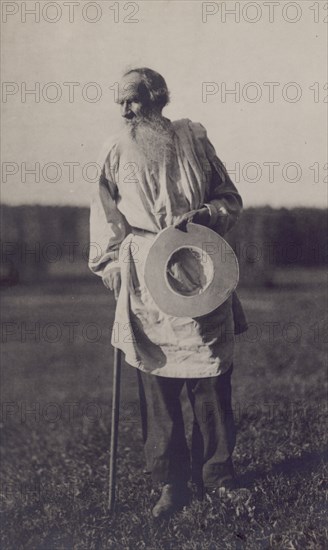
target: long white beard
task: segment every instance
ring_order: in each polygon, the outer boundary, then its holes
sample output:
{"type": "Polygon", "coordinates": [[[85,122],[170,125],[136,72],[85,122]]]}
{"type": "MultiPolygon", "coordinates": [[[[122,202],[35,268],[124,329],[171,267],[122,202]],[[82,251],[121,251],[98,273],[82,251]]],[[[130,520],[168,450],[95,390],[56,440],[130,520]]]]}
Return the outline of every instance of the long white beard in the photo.
{"type": "Polygon", "coordinates": [[[136,122],[132,121],[126,126],[125,130],[126,136],[132,147],[135,147],[139,155],[144,158],[146,163],[154,168],[160,164],[165,159],[166,162],[170,162],[174,151],[174,132],[171,123],[163,117],[146,117],[136,122]]]}

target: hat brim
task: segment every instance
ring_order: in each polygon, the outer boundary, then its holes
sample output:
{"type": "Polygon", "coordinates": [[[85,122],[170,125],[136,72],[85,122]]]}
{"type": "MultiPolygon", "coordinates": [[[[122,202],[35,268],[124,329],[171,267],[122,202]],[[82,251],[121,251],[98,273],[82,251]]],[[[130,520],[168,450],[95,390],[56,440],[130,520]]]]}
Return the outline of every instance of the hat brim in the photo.
{"type": "Polygon", "coordinates": [[[236,288],[239,278],[239,267],[235,253],[227,242],[213,230],[197,224],[188,223],[185,231],[172,226],[164,229],[158,234],[149,250],[145,264],[145,281],[148,289],[153,299],[160,310],[169,315],[177,317],[198,317],[208,314],[225,302],[236,288]],[[171,287],[167,274],[168,262],[174,253],[181,248],[193,249],[199,252],[204,262],[211,262],[212,278],[200,292],[192,295],[181,294],[171,287]]]}

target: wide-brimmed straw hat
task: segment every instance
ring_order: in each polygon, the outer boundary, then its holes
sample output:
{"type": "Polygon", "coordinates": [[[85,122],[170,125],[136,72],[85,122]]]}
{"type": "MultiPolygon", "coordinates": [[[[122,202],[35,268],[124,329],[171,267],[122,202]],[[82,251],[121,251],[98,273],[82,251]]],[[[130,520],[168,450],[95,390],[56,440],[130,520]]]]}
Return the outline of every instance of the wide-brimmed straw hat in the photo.
{"type": "Polygon", "coordinates": [[[178,317],[190,317],[194,318],[208,314],[224,303],[236,288],[239,278],[239,270],[237,258],[229,244],[213,230],[198,224],[188,223],[185,230],[181,230],[173,226],[168,227],[160,232],[155,239],[148,253],[145,265],[145,282],[150,293],[158,308],[166,314],[178,317]]]}

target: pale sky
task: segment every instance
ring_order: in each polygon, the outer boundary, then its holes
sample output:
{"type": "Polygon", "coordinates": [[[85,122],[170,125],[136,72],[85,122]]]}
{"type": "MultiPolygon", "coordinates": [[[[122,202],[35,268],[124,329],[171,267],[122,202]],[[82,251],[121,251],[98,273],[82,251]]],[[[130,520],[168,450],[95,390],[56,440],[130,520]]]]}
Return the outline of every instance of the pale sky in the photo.
{"type": "Polygon", "coordinates": [[[189,118],[204,125],[219,157],[225,163],[243,198],[245,206],[268,204],[272,206],[325,206],[327,202],[327,83],[327,28],[323,20],[328,14],[323,2],[314,3],[303,0],[296,2],[236,2],[165,1],[115,2],[104,0],[96,2],[26,2],[26,7],[40,11],[40,22],[35,21],[38,14],[24,14],[22,2],[2,2],[2,202],[14,204],[27,203],[88,205],[94,170],[87,164],[96,162],[104,142],[121,124],[119,110],[113,100],[115,84],[126,67],[149,66],[164,75],[171,93],[171,103],[163,113],[171,119],[189,118]],[[35,87],[40,87],[40,98],[24,92],[35,87]],[[225,94],[225,89],[236,89],[237,95],[225,94]],[[35,166],[37,175],[24,173],[35,166]],[[236,9],[235,14],[224,13],[229,9],[236,9]],[[92,101],[99,93],[99,101],[92,101]]]}

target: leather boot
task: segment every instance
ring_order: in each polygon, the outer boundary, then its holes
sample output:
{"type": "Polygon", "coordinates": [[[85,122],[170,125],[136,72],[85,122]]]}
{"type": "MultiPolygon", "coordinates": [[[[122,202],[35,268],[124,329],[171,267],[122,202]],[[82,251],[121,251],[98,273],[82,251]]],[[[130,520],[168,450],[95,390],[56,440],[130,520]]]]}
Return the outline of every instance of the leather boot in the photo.
{"type": "Polygon", "coordinates": [[[223,494],[227,492],[238,490],[240,487],[239,482],[235,474],[233,464],[231,459],[228,459],[228,461],[224,463],[220,464],[216,464],[216,474],[217,478],[214,485],[207,485],[206,489],[209,494],[223,494]]]}
{"type": "Polygon", "coordinates": [[[175,511],[182,508],[189,500],[189,495],[187,485],[164,484],[161,495],[159,499],[153,508],[152,513],[153,517],[158,519],[162,517],[167,516],[171,514],[175,511]]]}

